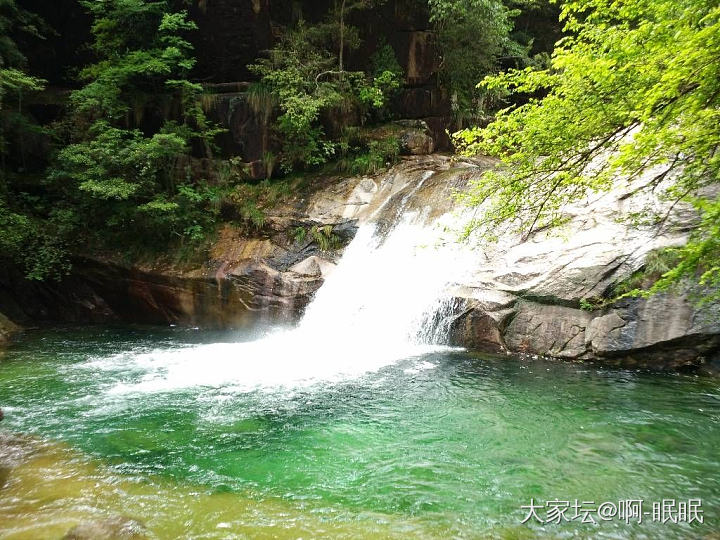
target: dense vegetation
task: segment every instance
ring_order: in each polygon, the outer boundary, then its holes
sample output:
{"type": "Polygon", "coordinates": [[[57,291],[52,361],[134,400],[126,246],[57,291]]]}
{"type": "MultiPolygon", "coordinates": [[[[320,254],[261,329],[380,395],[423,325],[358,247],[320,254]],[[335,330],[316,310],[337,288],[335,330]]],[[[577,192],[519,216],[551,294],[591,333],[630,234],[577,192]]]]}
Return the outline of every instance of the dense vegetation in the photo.
{"type": "MultiPolygon", "coordinates": [[[[404,74],[392,48],[382,40],[365,71],[348,71],[344,57],[361,45],[360,30],[347,22],[352,15],[384,4],[385,0],[360,0],[352,2],[338,2],[321,22],[310,25],[301,20],[297,26],[288,30],[268,56],[251,67],[261,80],[250,90],[258,109],[266,110],[278,106],[281,113],[274,126],[281,147],[280,164],[285,171],[316,166],[333,159],[367,153],[382,162],[393,153],[391,148],[380,148],[359,136],[356,127],[388,120],[392,115],[389,104],[400,85],[404,74]],[[328,124],[333,128],[334,133],[326,133],[328,124]]],[[[438,51],[442,58],[440,73],[443,85],[450,91],[455,121],[476,120],[487,111],[487,93],[477,88],[477,82],[485,75],[496,71],[503,59],[515,65],[525,65],[531,62],[529,55],[531,40],[526,37],[523,44],[512,38],[513,18],[521,12],[517,7],[528,5],[528,1],[468,0],[424,0],[418,2],[418,9],[425,9],[437,35],[438,51]]]]}
{"type": "Polygon", "coordinates": [[[26,72],[27,59],[9,33],[13,29],[19,33],[39,35],[41,22],[34,16],[11,1],[0,2],[0,157],[2,169],[0,183],[0,251],[9,259],[20,262],[25,265],[30,275],[39,277],[44,271],[36,266],[32,253],[44,248],[49,252],[54,252],[49,258],[58,257],[40,234],[34,225],[32,219],[17,208],[24,206],[25,201],[18,201],[6,175],[8,160],[12,158],[22,171],[25,166],[25,155],[23,141],[25,135],[37,129],[35,125],[28,121],[23,114],[23,97],[25,93],[43,88],[45,81],[31,75],[26,72]]]}
{"type": "MultiPolygon", "coordinates": [[[[270,178],[323,167],[350,173],[373,173],[396,159],[399,150],[393,129],[376,129],[393,118],[393,104],[405,76],[392,46],[380,35],[373,53],[362,63],[347,60],[363,43],[368,30],[357,25],[372,10],[381,10],[386,0],[349,0],[330,3],[324,15],[311,21],[300,18],[285,26],[272,47],[248,67],[257,76],[247,93],[248,103],[267,126],[263,140],[264,183],[248,183],[247,167],[232,155],[218,155],[214,143],[221,130],[206,118],[209,90],[195,78],[196,54],[193,41],[197,25],[187,13],[196,4],[188,0],[76,0],[87,16],[89,42],[80,52],[86,64],[52,68],[75,86],[68,94],[46,87],[46,82],[29,71],[25,48],[38,56],[35,44],[56,32],[16,0],[0,0],[0,247],[1,257],[33,279],[59,278],[69,270],[73,253],[105,251],[124,256],[174,251],[193,252],[206,243],[222,216],[258,228],[264,223],[263,206],[300,183],[270,178]],[[58,105],[60,111],[40,120],[26,104],[29,98],[58,105]],[[198,166],[202,159],[215,165],[198,166]]],[[[485,112],[484,92],[475,90],[475,81],[499,67],[505,58],[513,58],[512,65],[525,65],[530,39],[521,45],[510,36],[519,3],[496,0],[416,0],[416,7],[435,28],[443,61],[440,68],[441,83],[450,90],[457,118],[476,118],[485,112]]]]}
{"type": "MultiPolygon", "coordinates": [[[[194,63],[191,45],[183,35],[195,27],[183,10],[175,11],[169,2],[147,2],[140,0],[104,2],[80,1],[93,17],[91,48],[97,61],[83,68],[78,77],[81,86],[69,95],[66,113],[51,128],[56,150],[48,169],[30,185],[21,165],[13,171],[3,166],[2,214],[4,253],[22,263],[29,278],[57,277],[68,269],[71,250],[96,245],[160,245],[176,237],[195,239],[201,236],[202,230],[213,219],[211,190],[195,179],[184,178],[181,166],[193,143],[203,143],[201,148],[206,151],[215,132],[198,105],[201,86],[187,80],[194,63]]],[[[6,116],[19,116],[28,124],[19,103],[22,90],[39,89],[40,82],[15,69],[9,79],[3,71],[3,86],[16,91],[16,108],[3,107],[6,116]]],[[[29,18],[30,14],[17,8],[13,0],[4,3],[9,26],[29,18]]],[[[5,36],[9,52],[16,48],[10,35],[5,36]]],[[[22,130],[14,129],[13,136],[22,137],[22,130]]],[[[14,125],[4,122],[4,132],[14,125]]],[[[24,59],[16,54],[18,64],[24,59]]]]}
{"type": "MultiPolygon", "coordinates": [[[[717,291],[720,284],[720,200],[714,190],[720,180],[720,8],[716,2],[704,0],[571,0],[563,3],[562,16],[567,36],[557,44],[549,67],[510,70],[483,80],[481,87],[489,91],[525,96],[526,103],[504,109],[486,129],[469,129],[456,134],[456,142],[467,153],[483,153],[501,156],[508,168],[484,175],[463,198],[472,205],[485,205],[487,211],[470,226],[491,236],[497,234],[498,228],[508,226],[523,234],[563,224],[567,205],[585,198],[589,193],[607,191],[617,186],[621,179],[641,179],[635,189],[655,193],[673,204],[691,203],[701,216],[688,245],[667,252],[664,259],[672,261],[649,291],[661,291],[689,276],[717,291]]],[[[649,210],[635,217],[638,223],[664,225],[669,213],[658,215],[649,210]]]]}
{"type": "Polygon", "coordinates": [[[488,73],[494,73],[501,63],[524,67],[531,62],[529,55],[531,40],[513,38],[513,18],[521,13],[521,8],[533,4],[533,0],[522,0],[503,2],[488,0],[429,0],[430,16],[438,35],[438,44],[442,58],[441,75],[452,96],[453,113],[459,125],[476,120],[494,106],[493,95],[476,84],[488,73]]]}

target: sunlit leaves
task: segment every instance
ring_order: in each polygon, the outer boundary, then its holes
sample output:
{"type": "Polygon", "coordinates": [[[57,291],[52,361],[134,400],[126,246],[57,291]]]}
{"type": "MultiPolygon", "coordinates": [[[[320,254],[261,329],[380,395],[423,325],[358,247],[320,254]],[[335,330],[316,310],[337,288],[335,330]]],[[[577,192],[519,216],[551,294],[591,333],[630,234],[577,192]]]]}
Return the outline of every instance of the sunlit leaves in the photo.
{"type": "Polygon", "coordinates": [[[472,117],[482,112],[483,97],[485,93],[476,89],[477,81],[484,76],[497,70],[499,57],[516,58],[523,61],[527,58],[527,48],[512,40],[509,35],[513,27],[513,17],[520,12],[508,8],[503,0],[428,0],[431,21],[436,29],[439,51],[442,59],[441,70],[445,85],[450,89],[453,95],[453,105],[456,115],[459,120],[464,116],[472,117]]]}
{"type": "Polygon", "coordinates": [[[540,227],[561,223],[565,206],[592,192],[610,189],[617,175],[633,178],[657,165],[673,169],[673,175],[659,174],[646,188],[655,190],[661,181],[673,176],[674,182],[661,196],[670,200],[692,202],[701,214],[701,223],[686,247],[679,250],[681,263],[659,280],[656,291],[685,276],[697,274],[706,285],[718,284],[718,196],[702,195],[703,188],[720,180],[720,5],[708,0],[574,0],[563,3],[562,17],[568,35],[557,44],[549,69],[513,71],[484,79],[483,88],[527,95],[527,104],[501,111],[486,129],[470,129],[455,135],[455,142],[467,153],[479,152],[500,156],[508,166],[505,171],[492,173],[477,182],[464,199],[471,204],[489,203],[488,211],[474,226],[494,232],[502,224],[511,223],[516,230],[526,234],[540,227]],[[604,167],[593,166],[599,159],[605,163],[604,167]]]}

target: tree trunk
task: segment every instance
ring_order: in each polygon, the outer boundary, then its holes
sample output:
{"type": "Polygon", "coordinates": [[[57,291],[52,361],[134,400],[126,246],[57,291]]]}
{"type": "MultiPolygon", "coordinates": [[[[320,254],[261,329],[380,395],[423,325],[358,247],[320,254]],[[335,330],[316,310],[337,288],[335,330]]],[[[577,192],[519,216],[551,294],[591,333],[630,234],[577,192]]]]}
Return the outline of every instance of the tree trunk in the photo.
{"type": "Polygon", "coordinates": [[[340,77],[343,78],[344,66],[344,37],[345,31],[344,18],[345,12],[346,0],[342,0],[340,11],[340,37],[339,60],[339,65],[340,77]]]}

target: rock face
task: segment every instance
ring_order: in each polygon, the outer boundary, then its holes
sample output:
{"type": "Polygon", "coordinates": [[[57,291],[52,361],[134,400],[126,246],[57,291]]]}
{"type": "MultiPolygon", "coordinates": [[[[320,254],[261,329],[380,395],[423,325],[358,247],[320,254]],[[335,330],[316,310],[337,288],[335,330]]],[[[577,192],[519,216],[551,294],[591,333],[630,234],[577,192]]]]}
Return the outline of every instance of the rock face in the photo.
{"type": "MultiPolygon", "coordinates": [[[[252,234],[226,224],[206,260],[195,266],[163,264],[128,267],[112,261],[88,257],[75,263],[75,274],[62,284],[29,284],[12,275],[0,275],[0,310],[18,322],[48,320],[77,322],[119,320],[219,327],[240,327],[262,322],[295,319],[330,273],[361,222],[377,221],[381,233],[394,226],[402,212],[415,212],[427,226],[451,220],[459,229],[467,218],[459,215],[451,195],[496,163],[489,159],[462,160],[436,155],[406,157],[399,165],[374,177],[326,178],[312,182],[309,190],[278,206],[268,215],[263,229],[252,234]],[[338,249],[322,250],[317,238],[318,231],[328,231],[338,249]]],[[[644,266],[649,253],[660,248],[684,244],[697,219],[691,209],[676,207],[662,226],[630,226],[617,217],[634,213],[655,202],[632,193],[632,185],[569,208],[567,229],[551,234],[544,230],[524,239],[505,232],[496,244],[475,243],[476,260],[452,293],[456,309],[450,328],[450,342],[473,350],[523,353],[633,367],[664,369],[712,369],[720,363],[720,304],[699,307],[695,299],[704,292],[690,288],[646,298],[626,299],[602,309],[587,311],[588,299],[608,297],[614,287],[644,266]]]]}
{"type": "MultiPolygon", "coordinates": [[[[0,309],[21,323],[130,321],[153,324],[175,324],[222,328],[246,327],[257,323],[291,321],[297,318],[334,266],[343,248],[354,236],[358,223],[382,207],[391,213],[436,166],[441,168],[447,159],[427,157],[420,160],[408,160],[398,168],[377,177],[319,178],[311,183],[311,189],[280,205],[267,215],[262,231],[249,232],[228,224],[221,231],[206,260],[196,265],[153,264],[130,267],[115,260],[89,256],[75,260],[73,274],[61,283],[29,283],[6,269],[0,269],[0,309]],[[328,235],[338,248],[323,250],[317,239],[318,234],[328,235]]],[[[447,195],[437,207],[447,206],[447,195]]],[[[449,193],[452,186],[442,181],[449,193]]]]}
{"type": "Polygon", "coordinates": [[[405,120],[396,122],[396,123],[402,130],[399,138],[401,153],[408,155],[428,155],[434,152],[436,145],[432,132],[426,122],[421,120],[405,120]]]}
{"type": "Polygon", "coordinates": [[[586,202],[569,211],[566,231],[551,234],[542,231],[525,240],[505,234],[497,245],[485,249],[485,261],[457,291],[459,302],[466,308],[453,324],[452,341],[483,350],[528,353],[575,360],[590,360],[619,366],[665,369],[713,369],[720,359],[720,305],[714,304],[699,307],[698,299],[704,293],[689,286],[682,290],[650,297],[625,299],[603,309],[587,311],[581,308],[584,300],[612,296],[612,288],[643,267],[649,253],[657,249],[684,244],[697,219],[687,207],[674,209],[662,227],[652,226],[633,227],[618,219],[657,202],[638,195],[630,196],[632,185],[586,202]]]}

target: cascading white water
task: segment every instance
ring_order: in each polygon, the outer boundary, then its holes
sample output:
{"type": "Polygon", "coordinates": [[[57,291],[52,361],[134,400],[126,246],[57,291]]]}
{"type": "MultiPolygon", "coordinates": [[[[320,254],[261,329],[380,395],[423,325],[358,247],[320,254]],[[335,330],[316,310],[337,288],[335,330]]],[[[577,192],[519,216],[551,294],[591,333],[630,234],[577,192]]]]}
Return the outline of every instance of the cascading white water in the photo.
{"type": "Polygon", "coordinates": [[[122,358],[136,370],[140,369],[145,374],[139,382],[118,384],[112,389],[113,393],[164,391],[195,386],[230,386],[239,391],[261,388],[294,387],[351,379],[405,358],[416,357],[446,348],[442,317],[449,303],[449,286],[459,280],[472,262],[472,253],[458,245],[453,234],[445,235],[441,226],[427,226],[417,213],[404,213],[389,232],[379,234],[375,223],[363,224],[308,308],[298,326],[291,330],[275,331],[253,342],[203,345],[172,351],[159,351],[122,358]]]}
{"type": "Polygon", "coordinates": [[[414,221],[414,216],[406,215],[385,238],[376,235],[375,226],[370,224],[362,225],[338,266],[318,292],[297,329],[298,334],[309,336],[316,342],[337,345],[354,343],[366,353],[382,356],[400,357],[413,355],[435,345],[441,345],[424,326],[446,296],[448,284],[456,280],[462,266],[455,246],[439,245],[440,238],[434,229],[425,227],[414,221]]]}

